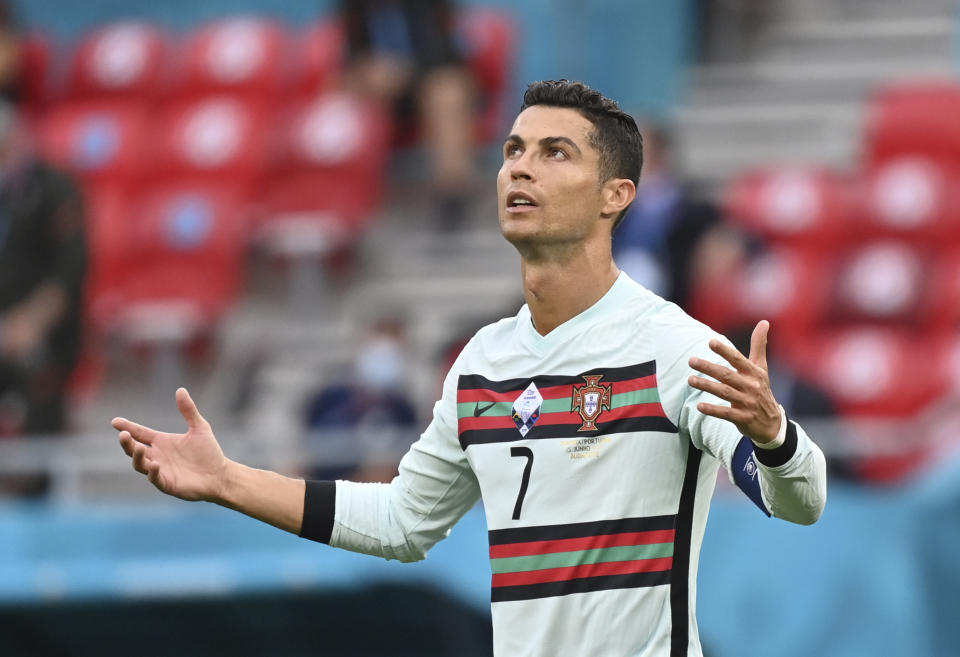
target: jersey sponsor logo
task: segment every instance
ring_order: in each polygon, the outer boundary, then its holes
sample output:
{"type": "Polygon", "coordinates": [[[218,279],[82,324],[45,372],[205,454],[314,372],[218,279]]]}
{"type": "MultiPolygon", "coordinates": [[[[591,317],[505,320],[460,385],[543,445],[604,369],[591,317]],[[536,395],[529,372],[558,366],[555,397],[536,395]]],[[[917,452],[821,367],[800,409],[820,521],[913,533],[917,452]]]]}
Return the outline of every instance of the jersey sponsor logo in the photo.
{"type": "Polygon", "coordinates": [[[604,409],[610,410],[610,403],[613,385],[611,383],[601,384],[602,375],[583,375],[586,384],[573,386],[573,390],[571,411],[578,411],[584,422],[577,432],[597,430],[596,422],[604,409]]]}
{"type": "Polygon", "coordinates": [[[577,375],[541,375],[523,379],[491,380],[479,375],[463,375],[459,376],[457,393],[458,435],[461,446],[465,449],[471,445],[510,442],[526,439],[581,439],[587,431],[593,436],[651,431],[677,433],[678,429],[664,412],[658,392],[655,360],[640,364],[615,368],[595,368],[577,375]]]}
{"type": "Polygon", "coordinates": [[[669,583],[673,562],[676,515],[616,519],[604,521],[493,530],[489,532],[491,567],[493,575],[491,597],[493,602],[535,599],[604,590],[655,586],[669,583]]]}
{"type": "Polygon", "coordinates": [[[482,407],[480,405],[478,401],[473,413],[473,417],[479,417],[496,405],[496,402],[492,402],[482,407]]]}

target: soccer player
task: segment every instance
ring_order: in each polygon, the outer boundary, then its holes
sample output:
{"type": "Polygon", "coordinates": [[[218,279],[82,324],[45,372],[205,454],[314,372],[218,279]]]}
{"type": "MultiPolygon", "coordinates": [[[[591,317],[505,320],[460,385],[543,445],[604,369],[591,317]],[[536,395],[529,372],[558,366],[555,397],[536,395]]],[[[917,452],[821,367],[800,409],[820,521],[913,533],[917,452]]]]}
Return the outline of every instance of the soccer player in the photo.
{"type": "Polygon", "coordinates": [[[749,357],[740,353],[720,336],[620,273],[611,256],[611,234],[635,195],[642,159],[641,139],[634,120],[609,99],[582,84],[563,80],[531,83],[505,145],[497,182],[501,233],[519,250],[526,303],[517,315],[482,328],[464,348],[447,377],[430,425],[401,461],[398,475],[390,484],[304,481],[246,467],[227,459],[186,390],[177,390],[176,401],[189,426],[185,434],[162,433],[118,417],[112,422],[134,467],[162,491],[188,500],[206,500],[230,507],[289,531],[345,549],[403,561],[420,560],[481,497],[487,517],[492,573],[492,612],[495,653],[498,657],[701,655],[695,617],[695,588],[698,557],[717,471],[721,465],[764,512],[804,525],[817,521],[827,496],[823,453],[777,404],[769,385],[765,353],[769,324],[763,320],[754,329],[749,357]]]}

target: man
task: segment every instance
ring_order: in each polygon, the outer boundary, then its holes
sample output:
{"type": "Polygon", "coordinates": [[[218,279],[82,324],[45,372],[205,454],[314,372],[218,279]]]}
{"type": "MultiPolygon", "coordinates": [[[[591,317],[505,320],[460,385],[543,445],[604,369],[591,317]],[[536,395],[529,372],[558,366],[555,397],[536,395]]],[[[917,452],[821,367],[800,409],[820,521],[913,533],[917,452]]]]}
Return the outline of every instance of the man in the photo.
{"type": "Polygon", "coordinates": [[[63,430],[66,422],[64,399],[65,384],[78,355],[80,344],[81,306],[87,259],[82,197],[74,182],[66,175],[36,158],[27,140],[25,128],[14,106],[0,100],[0,394],[12,393],[21,398],[25,406],[24,416],[18,427],[19,431],[32,434],[52,434],[63,430]]]}
{"type": "MultiPolygon", "coordinates": [[[[0,433],[50,436],[64,431],[67,421],[66,390],[68,378],[79,355],[81,341],[82,297],[87,261],[83,203],[79,190],[67,175],[36,159],[27,141],[26,132],[13,104],[0,100],[0,407],[0,433]]],[[[46,493],[50,482],[45,474],[31,473],[0,477],[0,493],[34,496],[46,493]]]]}
{"type": "Polygon", "coordinates": [[[519,250],[526,304],[517,315],[481,329],[467,345],[449,372],[431,424],[401,461],[399,475],[389,484],[301,482],[227,461],[185,389],[177,390],[177,403],[189,426],[187,434],[163,434],[118,417],[113,423],[134,466],[162,491],[187,499],[212,500],[292,532],[350,550],[406,561],[419,560],[481,496],[489,525],[495,654],[502,656],[549,655],[701,655],[694,614],[696,565],[716,473],[721,462],[761,508],[794,522],[813,523],[826,501],[824,456],[796,424],[787,420],[772,394],[764,365],[768,323],[760,322],[753,334],[749,359],[702,325],[620,273],[611,257],[611,232],[633,199],[641,164],[641,143],[635,122],[611,101],[580,83],[562,81],[532,83],[506,144],[497,183],[501,232],[519,250]],[[690,367],[713,378],[693,376],[690,367]]]}

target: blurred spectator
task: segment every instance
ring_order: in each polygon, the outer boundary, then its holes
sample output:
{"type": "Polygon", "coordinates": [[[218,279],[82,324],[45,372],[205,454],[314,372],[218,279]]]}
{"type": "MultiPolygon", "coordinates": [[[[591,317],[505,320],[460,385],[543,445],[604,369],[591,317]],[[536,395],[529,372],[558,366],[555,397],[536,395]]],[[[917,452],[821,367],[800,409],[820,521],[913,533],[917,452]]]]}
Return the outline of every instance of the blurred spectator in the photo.
{"type": "Polygon", "coordinates": [[[719,212],[713,204],[699,197],[690,185],[681,180],[674,166],[671,136],[665,127],[641,122],[640,127],[644,145],[644,161],[636,198],[613,237],[614,258],[620,268],[643,286],[686,308],[690,292],[697,280],[708,280],[742,258],[745,248],[744,240],[722,224],[719,212]]]}
{"type": "Polygon", "coordinates": [[[341,0],[341,10],[347,33],[347,64],[344,81],[348,87],[393,108],[401,125],[417,119],[431,157],[438,216],[441,225],[455,228],[464,213],[475,181],[473,131],[475,108],[473,79],[456,44],[454,34],[454,10],[449,0],[341,0]]]}
{"type": "Polygon", "coordinates": [[[20,99],[19,87],[20,61],[22,41],[15,22],[13,9],[7,0],[0,0],[0,99],[17,103],[20,99]]]}
{"type": "Polygon", "coordinates": [[[0,410],[4,433],[53,434],[63,431],[66,424],[65,385],[79,353],[83,286],[87,261],[83,206],[79,190],[67,176],[33,157],[15,108],[10,103],[0,103],[0,410]]]}
{"type": "Polygon", "coordinates": [[[389,481],[396,473],[399,460],[417,436],[419,427],[415,409],[406,392],[408,365],[405,355],[405,328],[401,319],[389,317],[378,321],[355,357],[351,370],[340,380],[335,381],[308,400],[305,417],[313,460],[317,465],[310,476],[329,479],[346,478],[362,481],[389,481]]]}

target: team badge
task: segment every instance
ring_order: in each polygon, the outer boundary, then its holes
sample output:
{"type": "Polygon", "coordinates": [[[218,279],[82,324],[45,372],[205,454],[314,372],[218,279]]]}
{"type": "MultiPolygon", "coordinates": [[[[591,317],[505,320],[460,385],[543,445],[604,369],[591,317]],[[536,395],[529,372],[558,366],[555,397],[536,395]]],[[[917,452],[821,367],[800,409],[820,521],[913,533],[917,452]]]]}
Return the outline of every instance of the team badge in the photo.
{"type": "Polygon", "coordinates": [[[529,385],[514,402],[513,407],[512,417],[521,435],[525,437],[526,435],[540,417],[543,400],[542,396],[533,381],[529,385]]]}
{"type": "Polygon", "coordinates": [[[612,391],[612,383],[601,384],[600,380],[603,375],[583,375],[582,377],[587,383],[573,386],[573,391],[571,412],[578,411],[583,421],[582,425],[577,431],[593,431],[597,429],[596,422],[603,410],[610,410],[612,391]]]}

